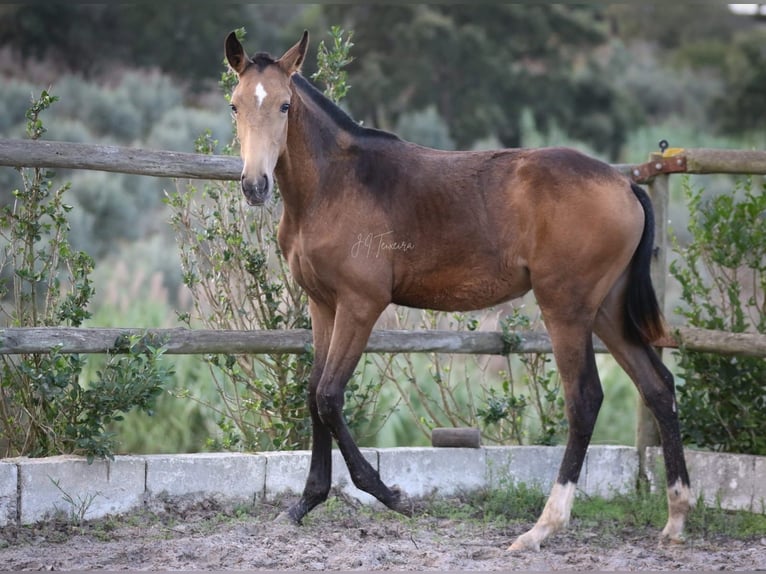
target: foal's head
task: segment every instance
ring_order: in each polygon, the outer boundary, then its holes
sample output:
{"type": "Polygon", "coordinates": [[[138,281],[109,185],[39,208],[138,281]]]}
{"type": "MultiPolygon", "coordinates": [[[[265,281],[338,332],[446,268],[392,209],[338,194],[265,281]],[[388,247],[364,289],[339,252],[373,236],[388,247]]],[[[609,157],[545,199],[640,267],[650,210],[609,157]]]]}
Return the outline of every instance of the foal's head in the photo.
{"type": "Polygon", "coordinates": [[[273,190],[273,172],[278,159],[285,149],[287,138],[287,124],[291,99],[290,76],[301,68],[308,45],[308,32],[304,32],[301,40],[277,60],[265,54],[258,53],[251,60],[233,31],[226,39],[225,46],[226,57],[230,67],[238,74],[239,81],[231,96],[231,107],[235,119],[244,167],[241,176],[241,186],[246,199],[250,205],[262,205],[273,190]]]}

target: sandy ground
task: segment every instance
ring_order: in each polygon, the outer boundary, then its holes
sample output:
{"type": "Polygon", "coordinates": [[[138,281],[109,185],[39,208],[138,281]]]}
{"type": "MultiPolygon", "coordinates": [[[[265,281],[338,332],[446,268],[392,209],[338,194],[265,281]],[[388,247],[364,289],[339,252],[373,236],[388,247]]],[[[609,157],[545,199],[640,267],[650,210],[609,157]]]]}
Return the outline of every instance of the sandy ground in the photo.
{"type": "Polygon", "coordinates": [[[8,527],[0,530],[0,570],[349,570],[610,570],[766,570],[766,538],[739,540],[718,536],[703,538],[691,536],[684,545],[659,544],[655,529],[625,529],[606,522],[585,524],[574,518],[569,529],[550,538],[539,553],[510,554],[505,550],[514,537],[530,527],[531,523],[502,524],[480,520],[435,517],[427,506],[420,507],[412,519],[392,513],[350,506],[338,498],[315,510],[300,527],[275,519],[287,502],[272,506],[261,504],[246,510],[222,509],[210,501],[184,509],[171,505],[163,509],[147,510],[117,518],[94,521],[77,526],[61,520],[34,527],[8,527]]]}

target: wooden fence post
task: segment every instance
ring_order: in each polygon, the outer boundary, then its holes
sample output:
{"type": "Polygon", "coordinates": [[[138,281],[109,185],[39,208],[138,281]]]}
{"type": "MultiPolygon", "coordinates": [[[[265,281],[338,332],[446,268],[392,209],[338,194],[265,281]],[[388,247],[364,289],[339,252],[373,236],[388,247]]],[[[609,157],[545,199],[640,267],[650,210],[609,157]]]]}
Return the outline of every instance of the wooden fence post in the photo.
{"type": "MultiPolygon", "coordinates": [[[[654,210],[655,227],[654,256],[652,260],[651,274],[652,280],[660,307],[664,312],[665,300],[665,289],[667,269],[667,253],[668,245],[667,230],[669,195],[669,174],[660,174],[649,183],[648,187],[654,210]]],[[[640,396],[637,400],[636,445],[639,456],[639,479],[646,479],[646,447],[655,446],[661,444],[655,419],[640,396]]],[[[662,359],[662,349],[658,347],[657,351],[662,359]]]]}

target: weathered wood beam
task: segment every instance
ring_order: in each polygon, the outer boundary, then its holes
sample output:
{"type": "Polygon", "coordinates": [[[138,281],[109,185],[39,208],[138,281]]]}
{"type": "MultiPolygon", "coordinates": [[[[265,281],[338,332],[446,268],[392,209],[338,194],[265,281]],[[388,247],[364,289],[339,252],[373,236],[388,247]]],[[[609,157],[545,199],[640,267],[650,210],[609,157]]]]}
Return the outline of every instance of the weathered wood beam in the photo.
{"type": "MultiPolygon", "coordinates": [[[[47,353],[57,347],[64,353],[91,353],[124,352],[126,337],[131,335],[145,336],[151,344],[166,346],[168,354],[200,354],[215,353],[238,354],[301,353],[306,351],[312,340],[310,330],[269,330],[247,331],[215,330],[111,328],[73,328],[41,327],[37,328],[14,328],[0,329],[0,354],[47,353]]],[[[395,353],[430,352],[468,354],[490,354],[501,355],[508,352],[531,353],[546,353],[551,351],[550,341],[546,333],[519,333],[516,341],[506,344],[500,332],[415,331],[395,330],[377,330],[372,332],[366,352],[395,353]]]]}
{"type": "MultiPolygon", "coordinates": [[[[0,139],[0,166],[23,167],[42,167],[62,169],[82,169],[135,174],[160,177],[229,180],[239,180],[243,162],[237,157],[139,149],[127,147],[40,140],[0,139]]],[[[679,153],[678,157],[686,162],[686,173],[766,174],[766,151],[698,148],[688,148],[679,153]]],[[[615,164],[615,168],[627,175],[633,174],[642,164],[615,164]]]]}
{"type": "Polygon", "coordinates": [[[82,169],[160,177],[205,179],[212,180],[239,180],[242,169],[242,161],[239,157],[138,149],[118,146],[84,144],[78,143],[8,139],[0,139],[0,165],[15,167],[31,167],[65,169],[82,169]]]}
{"type": "Polygon", "coordinates": [[[766,151],[758,150],[737,150],[725,149],[694,148],[685,150],[682,154],[686,157],[687,173],[708,174],[714,173],[733,174],[766,174],[766,151]]]}
{"type": "MultiPolygon", "coordinates": [[[[293,354],[305,352],[311,343],[310,330],[273,330],[243,331],[172,329],[104,328],[76,328],[40,327],[0,329],[0,354],[23,354],[46,353],[56,348],[65,353],[91,353],[124,352],[126,337],[131,335],[146,336],[149,343],[166,345],[168,354],[203,354],[212,353],[241,354],[293,354]]],[[[416,331],[376,330],[371,335],[366,351],[384,353],[407,353],[430,352],[468,354],[551,353],[550,339],[546,333],[532,332],[518,333],[516,340],[509,344],[499,332],[416,331]]],[[[751,333],[732,333],[685,327],[673,328],[672,336],[655,343],[663,347],[678,347],[682,345],[690,350],[766,358],[766,335],[751,333]]],[[[596,352],[606,352],[603,344],[596,340],[596,352]]]]}

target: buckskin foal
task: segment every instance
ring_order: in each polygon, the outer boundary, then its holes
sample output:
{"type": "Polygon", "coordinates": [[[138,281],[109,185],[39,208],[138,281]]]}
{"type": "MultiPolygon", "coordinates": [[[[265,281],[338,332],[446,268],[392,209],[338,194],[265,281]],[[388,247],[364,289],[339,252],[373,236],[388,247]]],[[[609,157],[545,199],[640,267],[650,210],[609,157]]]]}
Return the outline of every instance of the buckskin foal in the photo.
{"type": "Polygon", "coordinates": [[[308,47],[306,32],[279,60],[261,52],[250,58],[233,32],[225,41],[226,59],[240,79],[230,99],[244,163],[240,184],[250,205],[262,205],[277,180],[284,205],[277,239],[293,275],[309,296],[315,354],[308,399],[313,427],[312,462],[302,498],[287,512],[296,523],[327,498],[331,484],[331,441],[336,440],[355,485],[396,511],[407,512],[410,506],[396,487],[390,489],[361,454],[342,415],[344,389],[366,345],[376,319],[389,304],[448,311],[471,310],[495,305],[533,290],[549,333],[565,396],[570,433],[556,482],[536,526],[516,539],[510,550],[536,549],[547,536],[567,524],[578,479],[603,396],[591,341],[594,331],[632,379],[658,422],[667,472],[669,517],[662,535],[679,541],[690,502],[689,480],[682,451],[672,377],[649,344],[663,333],[663,323],[649,274],[654,232],[651,203],[646,193],[608,165],[566,148],[515,149],[481,152],[445,152],[414,145],[382,131],[361,127],[299,74],[308,47]]]}

